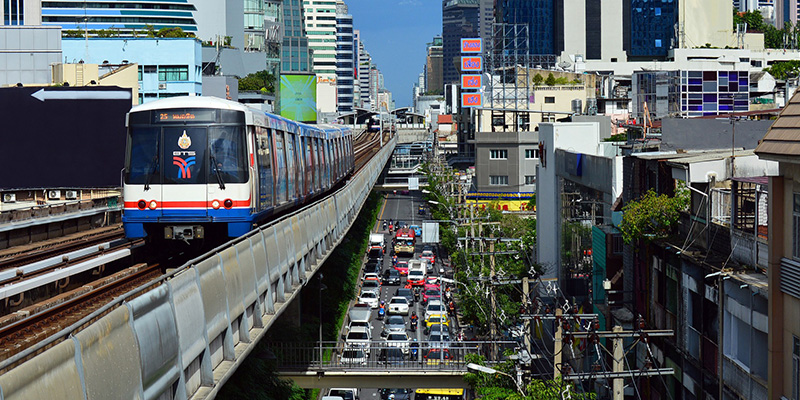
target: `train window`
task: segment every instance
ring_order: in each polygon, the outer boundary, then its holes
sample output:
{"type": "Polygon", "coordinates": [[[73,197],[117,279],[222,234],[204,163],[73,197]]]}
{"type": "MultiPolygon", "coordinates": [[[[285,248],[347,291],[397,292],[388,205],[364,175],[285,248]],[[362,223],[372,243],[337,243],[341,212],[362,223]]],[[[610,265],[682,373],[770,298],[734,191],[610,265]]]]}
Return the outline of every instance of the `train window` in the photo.
{"type": "Polygon", "coordinates": [[[159,158],[160,140],[160,129],[156,128],[143,128],[135,127],[129,132],[128,141],[128,147],[130,151],[126,161],[126,183],[134,184],[160,183],[160,162],[159,158]]]}
{"type": "Polygon", "coordinates": [[[163,156],[162,161],[164,170],[163,183],[176,184],[201,184],[206,182],[206,177],[204,172],[204,162],[206,155],[206,129],[194,127],[172,127],[163,129],[163,156]]]}
{"type": "Polygon", "coordinates": [[[248,166],[247,159],[245,155],[245,142],[242,127],[226,126],[209,128],[208,136],[210,169],[209,172],[209,181],[212,182],[222,179],[224,183],[243,183],[247,181],[248,177],[248,166]]]}

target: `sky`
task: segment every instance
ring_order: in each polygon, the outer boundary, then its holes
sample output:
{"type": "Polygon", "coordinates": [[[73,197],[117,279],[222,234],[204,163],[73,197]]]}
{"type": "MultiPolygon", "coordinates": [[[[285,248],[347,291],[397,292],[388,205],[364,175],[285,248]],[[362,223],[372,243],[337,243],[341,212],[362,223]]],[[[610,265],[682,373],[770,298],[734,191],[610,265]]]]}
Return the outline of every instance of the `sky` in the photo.
{"type": "Polygon", "coordinates": [[[360,30],[362,40],[373,61],[384,75],[385,86],[392,94],[396,107],[412,106],[412,89],[426,61],[426,44],[432,41],[433,37],[441,34],[442,9],[440,0],[345,0],[353,17],[354,30],[360,30]]]}

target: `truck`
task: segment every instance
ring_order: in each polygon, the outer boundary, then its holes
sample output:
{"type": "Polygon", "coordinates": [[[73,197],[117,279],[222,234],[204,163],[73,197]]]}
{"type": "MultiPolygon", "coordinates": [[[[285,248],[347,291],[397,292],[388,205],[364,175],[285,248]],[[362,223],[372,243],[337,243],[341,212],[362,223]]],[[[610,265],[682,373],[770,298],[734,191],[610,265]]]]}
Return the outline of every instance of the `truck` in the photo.
{"type": "Polygon", "coordinates": [[[386,249],[386,245],[384,237],[384,236],[385,235],[381,234],[374,233],[369,235],[369,248],[378,247],[380,247],[385,253],[386,249]]]}

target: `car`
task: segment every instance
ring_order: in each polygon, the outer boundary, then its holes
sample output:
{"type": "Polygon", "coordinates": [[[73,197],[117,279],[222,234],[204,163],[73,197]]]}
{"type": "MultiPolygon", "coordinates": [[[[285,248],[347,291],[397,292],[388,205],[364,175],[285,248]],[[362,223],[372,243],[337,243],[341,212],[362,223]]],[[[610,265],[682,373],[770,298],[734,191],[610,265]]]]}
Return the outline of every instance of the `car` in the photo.
{"type": "Polygon", "coordinates": [[[420,226],[416,225],[410,225],[409,228],[415,232],[415,236],[420,237],[422,236],[422,229],[420,226]]]}
{"type": "Polygon", "coordinates": [[[367,304],[373,309],[378,308],[379,304],[379,300],[378,296],[374,291],[368,290],[362,290],[362,292],[358,299],[359,303],[367,304]]]}
{"type": "Polygon", "coordinates": [[[369,357],[371,338],[372,340],[371,331],[363,327],[353,327],[348,333],[345,340],[345,345],[349,348],[359,348],[363,350],[367,353],[369,357]]]}
{"type": "Polygon", "coordinates": [[[345,334],[349,332],[353,327],[363,327],[372,331],[372,324],[366,321],[351,321],[349,325],[345,328],[345,334]]]}
{"type": "Polygon", "coordinates": [[[404,222],[402,221],[397,221],[395,224],[395,229],[406,228],[409,226],[404,222]]]}
{"type": "Polygon", "coordinates": [[[369,323],[372,313],[372,308],[367,304],[361,303],[357,303],[353,305],[348,313],[348,317],[350,324],[357,323],[365,324],[369,326],[371,331],[371,326],[369,323]]]}
{"type": "Polygon", "coordinates": [[[401,349],[403,353],[408,354],[409,350],[409,338],[406,332],[395,332],[387,335],[385,342],[387,347],[395,347],[401,349]]]}
{"type": "Polygon", "coordinates": [[[359,400],[358,392],[358,388],[331,388],[328,393],[328,396],[336,396],[340,397],[344,400],[359,400]]]}
{"type": "Polygon", "coordinates": [[[408,263],[405,261],[398,261],[394,268],[396,270],[402,275],[404,276],[408,274],[409,270],[408,263]]]}
{"type": "Polygon", "coordinates": [[[439,290],[441,287],[439,282],[439,278],[434,276],[430,276],[425,279],[424,288],[425,290],[432,289],[439,290]]]}
{"type": "Polygon", "coordinates": [[[447,309],[441,301],[433,300],[435,301],[431,301],[426,305],[424,317],[427,319],[432,315],[437,314],[447,314],[447,309]]]}
{"type": "Polygon", "coordinates": [[[382,284],[395,286],[400,284],[401,280],[400,274],[397,270],[393,269],[387,269],[382,276],[382,284]]]}
{"type": "Polygon", "coordinates": [[[446,314],[433,314],[424,321],[425,322],[426,332],[429,332],[432,325],[438,324],[447,325],[449,326],[449,320],[446,314]]]}
{"type": "Polygon", "coordinates": [[[408,272],[410,273],[407,276],[407,282],[412,286],[423,286],[425,281],[425,273],[421,271],[416,270],[408,272]]]}
{"type": "Polygon", "coordinates": [[[420,256],[421,259],[425,259],[428,260],[431,267],[435,264],[436,257],[432,250],[423,250],[420,256]]]}
{"type": "Polygon", "coordinates": [[[429,334],[432,335],[439,332],[442,332],[449,335],[449,326],[447,325],[439,324],[435,324],[430,327],[429,334]]]}
{"type": "Polygon", "coordinates": [[[398,366],[399,365],[403,365],[407,363],[407,357],[404,353],[400,348],[392,347],[388,347],[384,348],[381,348],[378,355],[378,360],[379,364],[392,365],[398,366]]]}
{"type": "Polygon", "coordinates": [[[379,246],[375,247],[373,247],[368,250],[368,259],[371,260],[382,260],[384,256],[383,248],[379,246]]]}
{"type": "Polygon", "coordinates": [[[442,331],[438,331],[436,332],[431,332],[428,338],[428,346],[431,348],[450,348],[450,339],[449,334],[442,331]]]}
{"type": "Polygon", "coordinates": [[[371,291],[375,292],[376,295],[380,295],[380,293],[381,285],[379,280],[365,280],[362,284],[362,292],[367,291],[371,291]]]}
{"type": "Polygon", "coordinates": [[[343,350],[340,356],[340,363],[344,365],[366,365],[368,357],[364,350],[359,348],[348,348],[343,350]]]}
{"type": "Polygon", "coordinates": [[[424,360],[427,365],[433,365],[448,364],[452,361],[453,357],[448,349],[432,348],[423,356],[424,360]]]}
{"type": "Polygon", "coordinates": [[[362,280],[366,281],[367,280],[381,280],[380,275],[376,273],[370,272],[367,273],[366,272],[362,278],[362,280]]]}
{"type": "Polygon", "coordinates": [[[391,314],[397,314],[408,315],[409,311],[409,306],[407,298],[400,296],[395,296],[390,299],[388,313],[391,314]]]}
{"type": "Polygon", "coordinates": [[[394,395],[394,400],[411,400],[414,391],[412,389],[392,388],[383,388],[379,390],[380,396],[380,400],[390,400],[390,395],[394,395]]]}
{"type": "Polygon", "coordinates": [[[423,292],[423,301],[422,299],[423,304],[427,304],[429,301],[434,300],[440,300],[441,302],[441,293],[438,289],[428,289],[423,292]]]}
{"type": "Polygon", "coordinates": [[[376,274],[380,274],[381,269],[381,265],[378,261],[374,261],[372,262],[367,262],[364,267],[364,274],[368,274],[371,273],[376,274]]]}
{"type": "Polygon", "coordinates": [[[380,336],[388,336],[389,333],[406,332],[406,328],[405,321],[404,317],[399,315],[391,315],[386,318],[383,329],[380,336]]]}
{"type": "Polygon", "coordinates": [[[412,289],[402,288],[398,288],[395,293],[395,296],[402,296],[404,297],[408,300],[410,308],[414,306],[414,294],[412,289]]]}

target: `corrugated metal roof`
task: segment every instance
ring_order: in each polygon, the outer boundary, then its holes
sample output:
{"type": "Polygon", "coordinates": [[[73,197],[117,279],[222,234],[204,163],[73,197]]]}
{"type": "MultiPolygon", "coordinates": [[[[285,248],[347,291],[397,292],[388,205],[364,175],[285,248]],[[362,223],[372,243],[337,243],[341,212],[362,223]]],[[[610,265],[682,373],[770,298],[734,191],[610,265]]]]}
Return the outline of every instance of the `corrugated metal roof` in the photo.
{"type": "Polygon", "coordinates": [[[793,156],[800,155],[800,92],[797,92],[790,100],[771,127],[755,150],[755,153],[761,156],[793,156]]]}

